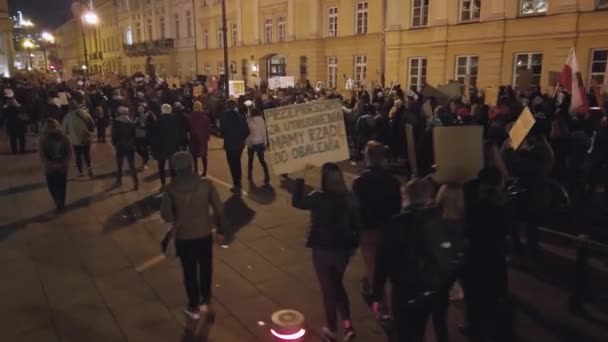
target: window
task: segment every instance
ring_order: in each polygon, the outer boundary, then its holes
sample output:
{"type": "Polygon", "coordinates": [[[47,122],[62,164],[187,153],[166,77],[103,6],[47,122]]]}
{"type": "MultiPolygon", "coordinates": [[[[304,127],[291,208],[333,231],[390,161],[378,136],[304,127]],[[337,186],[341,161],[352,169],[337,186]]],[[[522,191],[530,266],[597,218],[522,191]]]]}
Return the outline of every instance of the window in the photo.
{"type": "Polygon", "coordinates": [[[475,86],[477,81],[479,56],[456,56],[456,70],[455,77],[463,86],[467,77],[469,77],[469,84],[475,86]]]}
{"type": "Polygon", "coordinates": [[[159,28],[160,32],[160,39],[164,39],[166,38],[165,33],[165,20],[164,16],[161,16],[159,20],[160,22],[159,28]]]}
{"type": "Polygon", "coordinates": [[[355,61],[354,80],[359,84],[365,81],[366,77],[367,67],[367,56],[363,55],[358,55],[360,56],[355,56],[355,61]]]}
{"type": "Polygon", "coordinates": [[[368,4],[367,0],[362,2],[358,2],[356,5],[356,34],[365,34],[367,33],[368,25],[368,4]]]}
{"type": "Polygon", "coordinates": [[[286,39],[286,20],[285,16],[279,16],[278,19],[277,27],[278,29],[278,39],[280,42],[284,42],[286,39]]]}
{"type": "Polygon", "coordinates": [[[211,71],[210,65],[209,63],[205,63],[204,70],[205,68],[205,73],[206,75],[210,75],[211,71]]]}
{"type": "Polygon", "coordinates": [[[177,13],[176,12],[174,16],[175,18],[175,38],[179,39],[180,37],[180,23],[179,14],[177,13]]]}
{"type": "Polygon", "coordinates": [[[209,47],[209,42],[208,31],[209,30],[205,29],[203,35],[203,47],[206,49],[210,48],[209,47]]]}
{"type": "Polygon", "coordinates": [[[218,48],[223,48],[224,46],[224,35],[223,28],[218,26],[217,31],[218,45],[217,43],[218,48]]]}
{"type": "Polygon", "coordinates": [[[267,43],[272,43],[273,20],[272,17],[266,17],[264,21],[264,42],[267,43]]]}
{"type": "Polygon", "coordinates": [[[218,73],[219,75],[223,75],[224,73],[224,66],[222,61],[218,62],[218,73]]]}
{"type": "Polygon", "coordinates": [[[427,26],[428,22],[429,0],[412,0],[412,20],[411,27],[422,27],[427,26]]]}
{"type": "Polygon", "coordinates": [[[427,57],[414,57],[409,59],[409,84],[408,89],[414,89],[420,92],[426,83],[427,61],[427,57]]]}
{"type": "Polygon", "coordinates": [[[543,53],[532,52],[534,53],[519,53],[515,54],[515,58],[513,76],[513,85],[517,85],[520,70],[527,69],[532,70],[532,84],[539,85],[542,71],[542,67],[543,53]]]}
{"type": "MultiPolygon", "coordinates": [[[[596,80],[599,85],[603,84],[606,70],[608,68],[607,63],[608,65],[608,49],[594,49],[591,53],[590,79],[591,80],[596,80]]],[[[591,84],[591,82],[588,83],[591,84]]]]}
{"type": "Polygon", "coordinates": [[[327,12],[328,19],[327,36],[330,37],[335,37],[337,36],[338,28],[338,7],[336,6],[334,7],[329,7],[328,10],[328,14],[327,12]]]}
{"type": "Polygon", "coordinates": [[[192,22],[191,11],[186,11],[186,17],[187,33],[187,37],[190,38],[192,37],[192,22]]]}
{"type": "Polygon", "coordinates": [[[125,39],[125,40],[128,45],[132,45],[133,43],[133,38],[131,26],[128,26],[126,30],[125,39]]]}
{"type": "Polygon", "coordinates": [[[460,21],[463,22],[479,21],[480,17],[480,12],[481,0],[461,0],[460,17],[460,21]]]}
{"type": "Polygon", "coordinates": [[[597,8],[602,9],[608,9],[608,0],[597,0],[597,8]]]}
{"type": "Polygon", "coordinates": [[[338,72],[337,57],[331,56],[332,57],[327,57],[327,86],[330,88],[336,88],[337,86],[337,78],[338,72]]]}
{"type": "Polygon", "coordinates": [[[147,26],[148,40],[153,40],[153,30],[152,21],[151,19],[147,19],[147,26]]]}
{"type": "Polygon", "coordinates": [[[547,12],[548,4],[548,0],[521,0],[521,10],[520,14],[525,16],[526,15],[535,15],[544,14],[547,12]]]}
{"type": "Polygon", "coordinates": [[[142,41],[142,37],[141,26],[140,22],[137,22],[136,25],[136,29],[137,41],[140,42],[142,41]]]}
{"type": "Polygon", "coordinates": [[[232,44],[234,47],[238,46],[238,28],[237,24],[233,23],[232,26],[232,44]]]}

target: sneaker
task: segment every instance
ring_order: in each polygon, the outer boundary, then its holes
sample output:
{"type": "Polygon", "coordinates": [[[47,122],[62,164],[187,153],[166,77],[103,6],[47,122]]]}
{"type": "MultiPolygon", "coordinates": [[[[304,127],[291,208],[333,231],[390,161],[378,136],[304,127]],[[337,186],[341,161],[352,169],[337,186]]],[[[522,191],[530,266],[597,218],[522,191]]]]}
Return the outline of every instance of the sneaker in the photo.
{"type": "Polygon", "coordinates": [[[200,319],[200,314],[198,308],[197,309],[193,309],[189,307],[184,308],[184,312],[189,318],[193,320],[197,320],[200,319]]]}
{"type": "Polygon", "coordinates": [[[327,342],[333,342],[337,341],[337,335],[328,328],[326,327],[324,327],[321,329],[322,341],[327,342]]]}
{"type": "Polygon", "coordinates": [[[351,327],[344,329],[344,341],[353,341],[356,336],[354,329],[351,327]]]}

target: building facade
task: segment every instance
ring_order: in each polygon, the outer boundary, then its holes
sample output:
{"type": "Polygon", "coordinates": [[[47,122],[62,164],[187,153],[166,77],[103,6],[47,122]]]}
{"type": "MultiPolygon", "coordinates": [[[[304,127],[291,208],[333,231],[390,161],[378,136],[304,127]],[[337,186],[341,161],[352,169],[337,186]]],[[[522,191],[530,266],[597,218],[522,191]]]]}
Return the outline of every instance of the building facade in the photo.
{"type": "Polygon", "coordinates": [[[223,38],[221,0],[199,1],[196,9],[199,69],[199,73],[210,76],[223,75],[226,70],[230,79],[244,80],[249,86],[260,85],[261,81],[277,76],[293,76],[297,82],[308,80],[314,85],[318,80],[328,86],[343,88],[347,78],[362,84],[382,81],[382,44],[383,1],[333,0],[226,0],[227,16],[227,39],[229,50],[228,69],[223,66],[223,38]]]}
{"type": "Polygon", "coordinates": [[[587,86],[591,79],[602,81],[608,54],[608,0],[389,0],[387,4],[386,27],[386,80],[396,80],[404,86],[420,88],[427,81],[430,85],[444,84],[454,79],[464,82],[465,77],[470,77],[471,82],[481,88],[516,83],[520,70],[531,69],[534,83],[544,88],[555,83],[554,72],[561,71],[571,47],[575,47],[583,80],[587,86]]]}
{"type": "Polygon", "coordinates": [[[78,74],[82,74],[85,63],[83,42],[82,35],[82,27],[79,19],[71,18],[55,29],[54,33],[56,40],[57,57],[61,62],[59,69],[63,78],[70,78],[78,74]]]}
{"type": "Polygon", "coordinates": [[[196,62],[194,12],[192,0],[117,0],[118,17],[118,26],[124,49],[122,64],[122,73],[128,75],[138,72],[148,72],[149,65],[153,66],[155,73],[160,77],[176,76],[184,80],[190,80],[196,78],[196,62]]]}
{"type": "Polygon", "coordinates": [[[12,27],[12,23],[9,17],[7,0],[0,0],[0,76],[8,77],[12,74],[14,62],[13,53],[12,27]]]}

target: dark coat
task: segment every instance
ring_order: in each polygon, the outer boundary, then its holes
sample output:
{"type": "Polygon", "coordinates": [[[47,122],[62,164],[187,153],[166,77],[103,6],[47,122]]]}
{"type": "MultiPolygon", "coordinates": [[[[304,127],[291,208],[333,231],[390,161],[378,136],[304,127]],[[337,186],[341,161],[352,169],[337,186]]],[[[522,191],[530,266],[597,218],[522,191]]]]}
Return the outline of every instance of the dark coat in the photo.
{"type": "Polygon", "coordinates": [[[164,113],[152,127],[152,132],[150,144],[152,149],[153,156],[157,159],[170,159],[174,154],[180,150],[180,147],[183,142],[182,139],[185,134],[185,129],[180,119],[173,115],[164,113]]]}
{"type": "Polygon", "coordinates": [[[129,118],[124,116],[119,116],[114,120],[112,130],[112,143],[117,150],[127,151],[134,150],[135,146],[135,123],[129,120],[129,118]]]}
{"type": "Polygon", "coordinates": [[[237,112],[233,110],[227,110],[222,113],[220,121],[220,128],[224,141],[224,149],[229,150],[240,150],[244,149],[246,140],[250,133],[249,127],[245,118],[237,112]]]}
{"type": "Polygon", "coordinates": [[[363,223],[363,229],[376,229],[383,228],[392,216],[400,212],[402,204],[400,185],[399,181],[389,172],[381,168],[372,167],[365,170],[353,183],[353,191],[359,201],[363,223]]]}
{"type": "Polygon", "coordinates": [[[210,124],[208,116],[201,112],[192,112],[189,119],[190,131],[189,148],[192,155],[199,157],[206,157],[208,153],[208,143],[210,139],[210,124]]]}

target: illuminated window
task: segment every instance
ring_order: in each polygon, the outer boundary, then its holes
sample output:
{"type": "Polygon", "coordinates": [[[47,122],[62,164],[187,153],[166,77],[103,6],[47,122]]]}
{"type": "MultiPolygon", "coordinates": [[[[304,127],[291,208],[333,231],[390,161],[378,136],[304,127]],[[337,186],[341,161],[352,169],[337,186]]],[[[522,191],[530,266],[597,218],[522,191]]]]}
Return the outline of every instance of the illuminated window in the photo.
{"type": "Polygon", "coordinates": [[[521,10],[520,15],[531,15],[546,14],[548,7],[548,0],[521,0],[521,10]]]}
{"type": "Polygon", "coordinates": [[[594,49],[591,53],[591,62],[589,79],[597,80],[597,84],[603,84],[606,71],[608,67],[608,49],[594,49]]]}
{"type": "Polygon", "coordinates": [[[329,56],[331,57],[327,57],[327,86],[330,88],[337,88],[338,66],[337,61],[337,57],[333,56],[329,56]]]}
{"type": "Polygon", "coordinates": [[[470,86],[471,85],[475,86],[477,81],[478,70],[479,56],[470,55],[468,56],[456,56],[456,68],[455,77],[463,86],[467,77],[469,77],[470,86]]]}
{"type": "Polygon", "coordinates": [[[328,17],[328,22],[327,33],[328,37],[336,37],[338,32],[338,8],[339,7],[335,6],[334,7],[330,7],[329,6],[327,15],[328,17]]]}
{"type": "Polygon", "coordinates": [[[408,89],[414,89],[417,91],[421,91],[426,83],[427,65],[427,57],[413,57],[409,59],[409,82],[408,89]]]}
{"type": "Polygon", "coordinates": [[[268,44],[273,42],[272,41],[273,21],[272,17],[266,17],[264,21],[264,42],[268,44]]]}
{"type": "Polygon", "coordinates": [[[462,0],[461,3],[460,13],[461,13],[460,17],[460,21],[463,22],[479,21],[480,17],[480,12],[481,0],[462,0]]]}
{"type": "Polygon", "coordinates": [[[277,27],[278,29],[278,38],[279,42],[284,42],[286,38],[286,20],[285,16],[279,16],[278,19],[277,27]]]}
{"type": "Polygon", "coordinates": [[[428,22],[429,0],[412,0],[412,20],[411,27],[422,27],[427,26],[428,22]]]}
{"type": "Polygon", "coordinates": [[[355,59],[354,68],[354,80],[358,82],[360,85],[360,83],[365,81],[366,77],[367,67],[367,56],[363,55],[358,55],[360,56],[355,56],[354,61],[355,59]]]}
{"type": "Polygon", "coordinates": [[[232,44],[234,47],[238,46],[238,28],[237,24],[233,23],[232,26],[232,44]]]}
{"type": "Polygon", "coordinates": [[[222,27],[218,27],[217,30],[217,34],[218,42],[217,46],[220,48],[223,48],[224,46],[224,34],[223,29],[222,27]]]}
{"type": "Polygon", "coordinates": [[[515,54],[513,74],[513,85],[517,85],[518,80],[519,76],[520,70],[528,69],[532,71],[532,84],[539,85],[542,71],[543,53],[533,52],[531,53],[517,53],[515,54]]]}
{"type": "Polygon", "coordinates": [[[356,3],[356,34],[366,34],[368,29],[368,2],[366,1],[356,3]]]}

